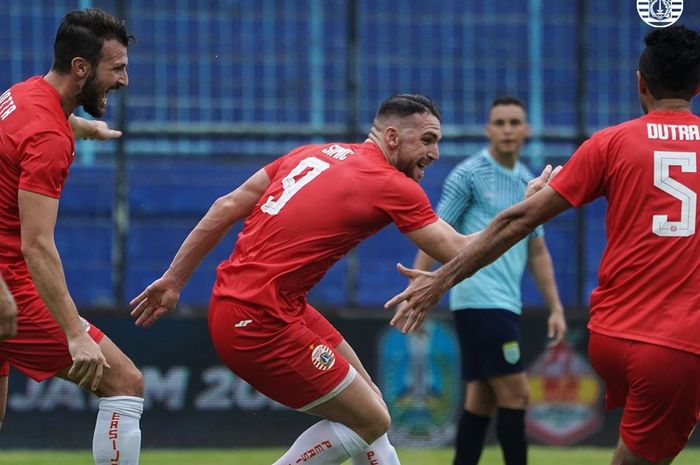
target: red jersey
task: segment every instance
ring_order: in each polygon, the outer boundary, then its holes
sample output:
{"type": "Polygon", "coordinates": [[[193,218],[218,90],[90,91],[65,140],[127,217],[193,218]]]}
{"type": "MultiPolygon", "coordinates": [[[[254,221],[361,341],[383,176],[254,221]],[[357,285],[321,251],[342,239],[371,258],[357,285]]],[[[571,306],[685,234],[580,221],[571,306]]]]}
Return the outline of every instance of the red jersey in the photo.
{"type": "Polygon", "coordinates": [[[579,148],[550,186],[576,207],[604,195],[608,201],[606,220],[607,244],[599,269],[598,286],[591,295],[590,329],[601,334],[660,345],[700,355],[700,233],[697,229],[697,194],[700,190],[700,175],[697,168],[697,155],[700,150],[700,118],[688,112],[652,112],[642,117],[596,133],[579,148]]]}
{"type": "MultiPolygon", "coordinates": [[[[60,97],[56,90],[39,75],[13,86],[0,96],[0,264],[18,263],[26,271],[20,248],[20,225],[18,205],[18,188],[59,199],[70,166],[74,157],[74,140],[72,131],[62,107],[60,97]]],[[[16,276],[10,276],[6,269],[10,283],[16,276]]]]}
{"type": "Polygon", "coordinates": [[[274,161],[264,168],[272,182],[245,222],[231,256],[218,267],[213,296],[232,298],[263,310],[270,322],[290,322],[300,317],[305,307],[307,293],[334,263],[360,242],[394,221],[402,233],[411,232],[438,220],[425,193],[415,181],[393,167],[374,143],[368,142],[361,144],[332,144],[303,146],[274,161]]]}

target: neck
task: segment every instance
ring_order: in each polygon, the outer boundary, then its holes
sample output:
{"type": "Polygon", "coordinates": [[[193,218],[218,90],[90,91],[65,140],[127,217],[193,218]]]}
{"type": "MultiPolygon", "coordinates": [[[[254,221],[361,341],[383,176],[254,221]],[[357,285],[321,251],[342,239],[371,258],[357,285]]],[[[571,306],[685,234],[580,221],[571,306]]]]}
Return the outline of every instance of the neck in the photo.
{"type": "Polygon", "coordinates": [[[51,85],[56,90],[60,97],[62,106],[65,114],[68,116],[72,113],[78,105],[77,102],[77,92],[75,84],[71,82],[68,76],[58,73],[52,69],[42,78],[51,85]]]}
{"type": "Polygon", "coordinates": [[[491,145],[488,149],[489,153],[494,160],[499,164],[509,169],[513,169],[518,158],[519,153],[506,154],[500,153],[495,151],[491,145]]]}
{"type": "Polygon", "coordinates": [[[682,99],[661,99],[657,100],[652,100],[649,104],[649,111],[664,111],[669,112],[673,111],[680,112],[690,112],[690,102],[686,100],[682,99]]]}
{"type": "Polygon", "coordinates": [[[382,133],[376,126],[373,126],[365,142],[371,142],[375,144],[380,150],[389,164],[395,166],[394,160],[392,160],[392,156],[390,152],[387,147],[383,144],[382,133]]]}

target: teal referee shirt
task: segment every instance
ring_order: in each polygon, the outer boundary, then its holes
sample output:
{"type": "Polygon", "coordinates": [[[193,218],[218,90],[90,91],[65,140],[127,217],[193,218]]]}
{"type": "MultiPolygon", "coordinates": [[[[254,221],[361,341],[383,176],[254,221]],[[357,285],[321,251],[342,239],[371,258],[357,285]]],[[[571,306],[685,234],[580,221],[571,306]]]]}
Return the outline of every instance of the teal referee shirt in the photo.
{"type": "MultiPolygon", "coordinates": [[[[525,166],[518,161],[512,170],[497,163],[489,153],[486,147],[459,164],[450,172],[443,185],[441,197],[437,209],[438,215],[460,232],[466,234],[483,230],[499,212],[523,200],[528,182],[534,177],[525,166]]],[[[544,234],[544,229],[540,225],[532,234],[515,245],[496,261],[479,271],[472,277],[459,283],[450,290],[449,304],[451,310],[459,310],[467,308],[498,308],[512,311],[519,315],[522,311],[521,290],[521,282],[528,256],[528,243],[530,239],[544,234]]]]}

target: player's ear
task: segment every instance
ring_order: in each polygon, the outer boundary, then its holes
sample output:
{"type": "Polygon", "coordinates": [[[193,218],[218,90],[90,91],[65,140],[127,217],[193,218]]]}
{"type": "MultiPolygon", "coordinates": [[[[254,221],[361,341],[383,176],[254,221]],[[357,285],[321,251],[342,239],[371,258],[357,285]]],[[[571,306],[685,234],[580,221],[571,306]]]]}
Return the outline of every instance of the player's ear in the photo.
{"type": "Polygon", "coordinates": [[[399,140],[400,138],[399,133],[397,128],[393,126],[388,126],[384,132],[384,139],[386,144],[388,148],[393,150],[397,148],[399,144],[399,140]]]}
{"type": "Polygon", "coordinates": [[[638,91],[640,95],[646,95],[647,93],[647,89],[646,82],[643,75],[641,74],[639,70],[637,70],[636,73],[638,87],[638,91]]]}
{"type": "Polygon", "coordinates": [[[71,61],[71,68],[73,72],[80,78],[85,78],[89,73],[91,69],[91,65],[89,61],[81,57],[74,57],[71,61]]]}

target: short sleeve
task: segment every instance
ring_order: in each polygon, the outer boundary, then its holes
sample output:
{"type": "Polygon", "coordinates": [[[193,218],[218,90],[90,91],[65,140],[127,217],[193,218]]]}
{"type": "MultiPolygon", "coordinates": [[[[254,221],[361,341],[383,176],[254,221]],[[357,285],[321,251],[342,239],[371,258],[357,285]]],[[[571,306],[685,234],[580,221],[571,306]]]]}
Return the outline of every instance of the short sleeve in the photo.
{"type": "Polygon", "coordinates": [[[389,215],[402,233],[408,233],[438,221],[438,218],[432,207],[426,194],[418,183],[402,174],[398,174],[391,177],[375,199],[375,206],[389,215]]]}
{"type": "Polygon", "coordinates": [[[579,147],[565,165],[562,170],[549,184],[557,192],[576,208],[605,194],[604,184],[606,169],[605,157],[600,147],[600,138],[598,132],[579,147]]]}
{"type": "Polygon", "coordinates": [[[19,148],[20,156],[20,168],[21,172],[18,187],[21,189],[37,193],[58,199],[60,195],[68,174],[68,170],[74,158],[71,141],[67,139],[65,135],[57,132],[44,132],[33,134],[23,141],[19,148]]]}
{"type": "Polygon", "coordinates": [[[310,146],[307,145],[298,147],[287,153],[279,157],[270,163],[264,166],[263,168],[268,176],[271,180],[275,178],[277,172],[284,161],[293,156],[296,155],[305,150],[310,146]]]}
{"type": "Polygon", "coordinates": [[[10,366],[8,361],[4,360],[0,360],[0,377],[5,377],[9,376],[9,370],[10,366]]]}
{"type": "Polygon", "coordinates": [[[283,156],[278,158],[272,162],[264,166],[264,169],[269,178],[269,179],[273,179],[283,161],[285,157],[283,156]]]}
{"type": "Polygon", "coordinates": [[[472,185],[469,173],[459,165],[450,172],[443,184],[441,195],[437,208],[437,214],[450,225],[455,226],[458,224],[460,218],[469,207],[472,201],[472,185]]]}

